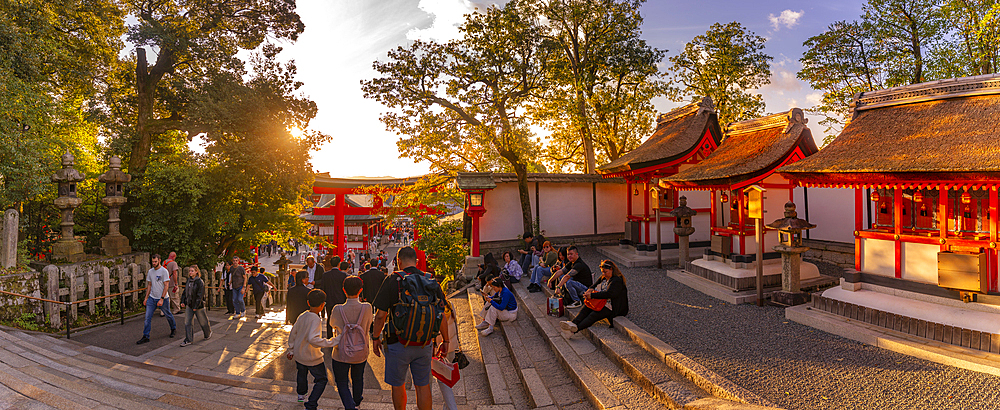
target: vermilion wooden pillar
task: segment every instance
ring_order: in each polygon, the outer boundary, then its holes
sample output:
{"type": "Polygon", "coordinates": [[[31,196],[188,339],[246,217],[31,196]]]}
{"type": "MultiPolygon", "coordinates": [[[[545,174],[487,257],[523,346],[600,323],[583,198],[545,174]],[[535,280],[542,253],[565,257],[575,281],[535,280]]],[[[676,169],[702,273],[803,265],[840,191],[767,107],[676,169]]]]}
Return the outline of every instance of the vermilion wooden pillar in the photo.
{"type": "Polygon", "coordinates": [[[626,183],[627,190],[626,194],[627,204],[627,216],[626,221],[629,221],[632,214],[632,183],[627,180],[626,183]]]}
{"type": "Polygon", "coordinates": [[[711,190],[711,195],[710,202],[711,200],[710,212],[710,236],[712,231],[711,228],[715,228],[717,225],[717,210],[719,206],[717,200],[718,202],[718,191],[714,190],[711,190]]]}
{"type": "MultiPolygon", "coordinates": [[[[999,202],[997,186],[993,185],[987,191],[989,199],[989,218],[990,240],[991,244],[996,244],[998,237],[998,200],[999,202]]],[[[989,290],[995,292],[1000,288],[998,285],[998,249],[991,247],[989,251],[990,271],[990,279],[989,290]]]]}
{"type": "Polygon", "coordinates": [[[863,251],[862,246],[862,238],[860,237],[860,233],[863,229],[864,202],[863,193],[863,188],[855,188],[855,268],[856,271],[861,272],[861,267],[863,251]]]}
{"type": "Polygon", "coordinates": [[[346,248],[345,243],[345,217],[346,195],[342,193],[337,193],[335,200],[335,243],[337,247],[334,254],[339,256],[344,254],[346,248]]]}
{"type": "Polygon", "coordinates": [[[895,277],[900,279],[902,274],[901,243],[900,239],[902,224],[902,189],[896,186],[893,190],[893,219],[894,223],[893,228],[895,236],[894,237],[894,261],[895,277]]]}
{"type": "Polygon", "coordinates": [[[644,208],[644,224],[645,228],[644,243],[649,244],[650,242],[650,225],[649,221],[650,217],[649,196],[650,187],[649,186],[649,182],[648,180],[643,184],[644,188],[644,196],[643,200],[644,208]]]}
{"type": "MultiPolygon", "coordinates": [[[[476,257],[480,256],[480,247],[479,218],[487,211],[483,210],[470,210],[469,214],[472,221],[471,226],[471,246],[472,256],[476,257]]],[[[414,236],[416,237],[416,232],[414,236]]]]}
{"type": "Polygon", "coordinates": [[[940,251],[944,252],[948,250],[948,245],[942,242],[947,239],[947,205],[949,190],[943,186],[939,186],[938,190],[939,192],[939,205],[938,218],[939,240],[941,244],[940,251]]]}
{"type": "MultiPolygon", "coordinates": [[[[743,234],[745,225],[745,221],[744,204],[746,203],[746,199],[744,193],[740,191],[738,191],[731,200],[737,201],[738,221],[739,226],[736,235],[738,235],[740,239],[740,250],[739,254],[744,255],[746,254],[746,248],[745,244],[746,240],[746,236],[743,234]]],[[[730,241],[732,247],[732,241],[730,241]]]]}

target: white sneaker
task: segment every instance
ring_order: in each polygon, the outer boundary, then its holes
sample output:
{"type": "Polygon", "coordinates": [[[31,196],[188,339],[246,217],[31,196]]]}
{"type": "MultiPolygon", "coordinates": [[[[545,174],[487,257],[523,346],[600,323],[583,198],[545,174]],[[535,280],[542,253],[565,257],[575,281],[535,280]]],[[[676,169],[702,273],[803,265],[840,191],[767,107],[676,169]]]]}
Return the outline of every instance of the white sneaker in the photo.
{"type": "Polygon", "coordinates": [[[560,324],[561,329],[568,332],[574,333],[578,332],[578,326],[574,323],[571,321],[561,321],[560,324]]]}
{"type": "Polygon", "coordinates": [[[578,301],[575,301],[564,307],[571,309],[578,308],[579,308],[583,306],[583,304],[582,303],[578,301]]]}
{"type": "Polygon", "coordinates": [[[478,330],[483,330],[488,328],[491,326],[485,321],[484,321],[474,327],[478,330]]]}
{"type": "Polygon", "coordinates": [[[493,333],[494,329],[494,327],[493,326],[489,326],[489,327],[481,331],[480,334],[483,336],[487,336],[493,333]]]}

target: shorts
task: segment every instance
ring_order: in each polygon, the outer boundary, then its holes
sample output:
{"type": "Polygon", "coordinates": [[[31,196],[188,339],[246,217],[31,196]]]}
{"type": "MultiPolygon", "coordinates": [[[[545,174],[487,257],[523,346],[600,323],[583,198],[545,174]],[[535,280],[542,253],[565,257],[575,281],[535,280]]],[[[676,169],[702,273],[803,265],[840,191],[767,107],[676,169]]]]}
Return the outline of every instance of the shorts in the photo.
{"type": "Polygon", "coordinates": [[[425,386],[430,385],[432,348],[431,343],[424,347],[406,346],[400,343],[394,343],[385,347],[385,382],[391,386],[404,386],[407,367],[410,371],[414,386],[425,386]]]}

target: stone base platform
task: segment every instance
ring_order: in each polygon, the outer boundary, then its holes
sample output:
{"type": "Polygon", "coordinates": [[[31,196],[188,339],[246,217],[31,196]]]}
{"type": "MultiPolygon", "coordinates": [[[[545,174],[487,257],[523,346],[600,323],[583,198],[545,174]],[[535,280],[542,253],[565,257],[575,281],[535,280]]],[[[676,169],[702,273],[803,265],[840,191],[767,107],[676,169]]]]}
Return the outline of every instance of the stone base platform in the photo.
{"type": "Polygon", "coordinates": [[[814,294],[811,303],[794,310],[785,310],[789,319],[855,340],[933,361],[996,375],[1000,375],[1000,306],[976,302],[964,303],[959,300],[907,291],[866,283],[850,283],[843,280],[841,286],[829,289],[820,294],[814,294]],[[987,363],[980,363],[981,359],[986,359],[987,363]]]}
{"type": "MultiPolygon", "coordinates": [[[[734,304],[753,303],[757,302],[756,285],[756,272],[755,268],[745,269],[737,269],[723,262],[698,259],[688,264],[684,271],[669,271],[668,276],[690,287],[715,298],[734,304]]],[[[764,274],[763,278],[764,296],[768,297],[773,292],[781,290],[781,265],[780,260],[767,260],[764,264],[764,274]]],[[[813,264],[804,261],[801,266],[801,287],[805,289],[813,287],[836,283],[836,279],[819,274],[818,268],[813,264]]]]}
{"type": "MultiPolygon", "coordinates": [[[[647,252],[643,255],[638,255],[632,246],[623,247],[617,245],[615,246],[598,246],[597,249],[599,253],[613,260],[621,267],[649,267],[658,265],[655,251],[647,252]]],[[[678,265],[679,255],[679,249],[663,249],[661,255],[663,265],[678,265]]],[[[691,259],[702,258],[704,251],[707,247],[692,247],[689,251],[691,259]]]]}

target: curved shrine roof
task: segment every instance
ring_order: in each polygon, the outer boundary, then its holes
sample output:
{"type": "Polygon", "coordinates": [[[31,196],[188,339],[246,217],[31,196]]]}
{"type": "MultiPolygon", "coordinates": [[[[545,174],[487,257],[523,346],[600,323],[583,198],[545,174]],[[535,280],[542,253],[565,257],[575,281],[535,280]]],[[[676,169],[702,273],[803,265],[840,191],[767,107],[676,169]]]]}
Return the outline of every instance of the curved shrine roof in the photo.
{"type": "Polygon", "coordinates": [[[597,168],[599,174],[611,176],[667,163],[682,159],[698,148],[697,144],[701,141],[706,131],[712,131],[718,145],[722,135],[712,101],[710,97],[705,97],[701,100],[660,115],[657,119],[657,127],[651,136],[638,147],[612,162],[597,168]]]}
{"type": "Polygon", "coordinates": [[[769,173],[779,166],[799,147],[803,155],[808,156],[818,151],[801,109],[795,108],[789,111],[760,118],[731,124],[722,144],[708,157],[692,167],[661,180],[670,185],[679,186],[732,186],[769,173]]]}
{"type": "Polygon", "coordinates": [[[855,99],[853,119],[837,138],[815,155],[782,168],[780,172],[790,178],[816,184],[850,181],[860,183],[872,180],[872,174],[879,174],[878,179],[908,180],[973,179],[994,173],[1000,177],[1000,75],[986,75],[911,85],[861,94],[855,99]]]}

